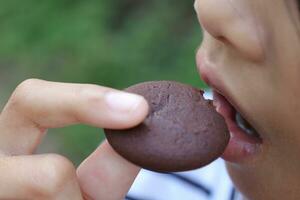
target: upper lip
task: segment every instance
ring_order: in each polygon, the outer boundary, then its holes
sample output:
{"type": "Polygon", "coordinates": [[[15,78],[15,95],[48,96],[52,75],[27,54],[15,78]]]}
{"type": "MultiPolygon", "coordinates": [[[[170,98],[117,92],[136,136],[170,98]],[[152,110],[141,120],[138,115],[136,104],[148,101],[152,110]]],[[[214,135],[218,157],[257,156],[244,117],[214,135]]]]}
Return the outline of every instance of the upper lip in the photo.
{"type": "Polygon", "coordinates": [[[201,49],[199,49],[197,53],[197,67],[200,73],[200,75],[202,79],[211,89],[216,91],[221,94],[233,105],[235,109],[239,111],[241,110],[237,103],[236,102],[229,93],[229,92],[222,79],[217,74],[214,70],[215,68],[211,65],[213,65],[208,59],[201,51],[201,49]]]}

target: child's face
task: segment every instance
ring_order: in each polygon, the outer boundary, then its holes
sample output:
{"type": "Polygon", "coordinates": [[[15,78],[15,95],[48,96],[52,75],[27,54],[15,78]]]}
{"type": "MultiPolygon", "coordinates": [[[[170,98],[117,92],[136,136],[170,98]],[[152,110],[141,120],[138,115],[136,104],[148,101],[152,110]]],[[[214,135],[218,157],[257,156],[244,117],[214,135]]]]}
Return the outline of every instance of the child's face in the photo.
{"type": "Polygon", "coordinates": [[[217,94],[215,103],[219,111],[225,118],[230,130],[232,138],[228,147],[223,156],[227,163],[228,171],[239,190],[249,199],[299,199],[300,195],[300,18],[297,0],[196,0],[195,7],[204,32],[204,40],[197,54],[197,64],[202,77],[208,84],[228,100],[217,94]],[[252,131],[241,128],[245,123],[237,124],[235,120],[237,116],[235,110],[238,110],[241,114],[257,132],[259,136],[248,136],[245,131],[252,131]]]}

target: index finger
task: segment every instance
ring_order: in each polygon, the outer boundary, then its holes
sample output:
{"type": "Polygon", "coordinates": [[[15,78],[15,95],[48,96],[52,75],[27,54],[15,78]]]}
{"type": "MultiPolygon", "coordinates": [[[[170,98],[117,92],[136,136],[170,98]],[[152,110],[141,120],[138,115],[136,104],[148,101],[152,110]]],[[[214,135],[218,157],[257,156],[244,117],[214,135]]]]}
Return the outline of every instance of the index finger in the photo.
{"type": "Polygon", "coordinates": [[[145,118],[148,112],[148,105],[144,98],[135,94],[131,94],[105,87],[95,85],[81,84],[59,83],[32,79],[26,81],[19,85],[11,97],[0,116],[0,151],[10,154],[28,154],[33,152],[36,148],[44,132],[49,128],[56,128],[78,123],[82,123],[98,127],[117,129],[129,128],[138,124],[145,118]]]}

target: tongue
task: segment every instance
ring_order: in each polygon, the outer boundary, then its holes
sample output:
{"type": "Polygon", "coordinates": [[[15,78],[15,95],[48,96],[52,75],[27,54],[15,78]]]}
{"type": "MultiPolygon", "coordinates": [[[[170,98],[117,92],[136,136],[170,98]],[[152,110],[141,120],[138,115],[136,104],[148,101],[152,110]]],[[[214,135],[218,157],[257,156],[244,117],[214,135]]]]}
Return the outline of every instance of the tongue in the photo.
{"type": "Polygon", "coordinates": [[[259,136],[256,130],[252,127],[250,123],[244,119],[240,113],[236,112],[235,119],[236,122],[239,128],[240,128],[249,135],[252,136],[259,137],[259,136]]]}
{"type": "Polygon", "coordinates": [[[225,97],[224,97],[220,94],[214,91],[213,94],[213,105],[216,107],[216,111],[223,116],[228,126],[232,125],[234,124],[244,132],[250,136],[259,137],[259,135],[256,130],[252,127],[248,121],[244,119],[240,113],[236,111],[234,107],[227,101],[225,97]]]}

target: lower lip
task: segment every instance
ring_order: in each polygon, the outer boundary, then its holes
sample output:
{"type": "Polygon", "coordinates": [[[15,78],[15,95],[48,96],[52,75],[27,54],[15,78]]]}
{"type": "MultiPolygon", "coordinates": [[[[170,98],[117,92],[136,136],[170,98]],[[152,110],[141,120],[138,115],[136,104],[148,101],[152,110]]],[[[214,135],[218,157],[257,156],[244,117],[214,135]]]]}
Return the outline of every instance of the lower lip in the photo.
{"type": "Polygon", "coordinates": [[[221,114],[224,118],[228,127],[230,134],[230,140],[222,156],[223,159],[230,162],[241,162],[247,160],[252,157],[256,156],[260,151],[262,142],[260,138],[255,137],[248,135],[240,128],[238,126],[235,121],[235,110],[231,104],[221,95],[214,91],[214,104],[216,107],[217,112],[221,114]]]}

